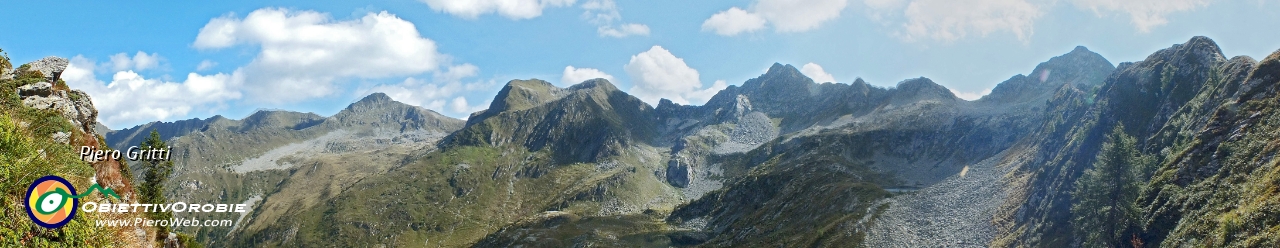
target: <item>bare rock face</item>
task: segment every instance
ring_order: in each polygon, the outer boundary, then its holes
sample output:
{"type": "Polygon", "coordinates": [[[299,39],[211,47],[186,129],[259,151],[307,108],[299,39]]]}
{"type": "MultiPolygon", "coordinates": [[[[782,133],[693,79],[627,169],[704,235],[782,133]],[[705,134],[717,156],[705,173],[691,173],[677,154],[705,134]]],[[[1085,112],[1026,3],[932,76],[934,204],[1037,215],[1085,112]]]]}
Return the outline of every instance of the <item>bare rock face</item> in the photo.
{"type": "Polygon", "coordinates": [[[754,111],[748,96],[744,95],[737,95],[735,101],[729,106],[725,106],[726,111],[722,112],[720,117],[722,121],[726,122],[730,122],[742,119],[746,115],[754,111]]]}
{"type": "Polygon", "coordinates": [[[673,186],[683,188],[688,186],[693,176],[692,168],[689,163],[684,163],[677,158],[669,160],[666,170],[666,181],[673,186]]]}
{"type": "Polygon", "coordinates": [[[18,88],[19,96],[47,96],[52,94],[52,84],[45,82],[40,82],[33,84],[21,86],[18,88]]]}
{"type": "MultiPolygon", "coordinates": [[[[107,148],[98,142],[99,126],[97,119],[98,113],[88,94],[82,91],[55,87],[54,83],[58,81],[60,76],[69,64],[67,59],[51,56],[29,63],[31,71],[38,71],[45,75],[45,82],[39,82],[18,87],[17,92],[24,106],[44,110],[54,110],[81,132],[59,132],[52,134],[52,139],[57,142],[77,146],[86,146],[102,148],[107,148]]],[[[126,201],[134,199],[131,183],[125,177],[121,162],[109,159],[101,161],[91,161],[95,171],[95,177],[98,183],[106,187],[117,190],[126,201]]]]}
{"type": "Polygon", "coordinates": [[[41,72],[49,82],[57,82],[61,75],[69,65],[69,60],[61,57],[49,56],[33,62],[29,63],[30,67],[30,70],[41,72]]]}
{"type": "MultiPolygon", "coordinates": [[[[51,84],[47,82],[41,82],[19,87],[18,92],[20,98],[25,106],[37,109],[41,109],[54,110],[69,121],[73,126],[81,129],[84,133],[91,134],[95,133],[94,128],[96,124],[97,113],[88,94],[78,90],[55,90],[51,84]]],[[[56,139],[60,142],[67,139],[56,139]]]]}

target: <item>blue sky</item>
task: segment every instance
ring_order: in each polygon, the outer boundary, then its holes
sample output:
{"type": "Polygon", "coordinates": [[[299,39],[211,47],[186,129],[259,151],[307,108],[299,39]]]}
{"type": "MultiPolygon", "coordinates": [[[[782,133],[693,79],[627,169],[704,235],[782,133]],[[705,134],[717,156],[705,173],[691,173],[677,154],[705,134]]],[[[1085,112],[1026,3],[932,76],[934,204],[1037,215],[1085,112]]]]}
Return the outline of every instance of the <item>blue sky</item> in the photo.
{"type": "Polygon", "coordinates": [[[13,2],[0,9],[8,24],[0,27],[0,45],[15,62],[28,62],[47,56],[72,57],[72,65],[64,75],[70,86],[90,92],[104,124],[119,129],[144,123],[222,115],[239,119],[259,109],[284,109],[330,115],[371,92],[382,91],[403,102],[419,105],[460,119],[485,106],[508,79],[540,78],[565,87],[587,78],[604,77],[651,104],[663,97],[687,104],[701,104],[718,89],[758,76],[774,62],[793,64],[818,81],[850,82],[859,77],[875,85],[890,87],[905,79],[925,76],[972,99],[1013,75],[1029,72],[1037,64],[1082,44],[1115,63],[1140,60],[1152,52],[1201,34],[1214,39],[1228,56],[1245,55],[1261,59],[1280,47],[1280,0],[1142,0],[1120,1],[1084,0],[768,0],[732,1],[486,0],[390,0],[352,3],[344,1],[223,1],[191,3],[180,1],[104,1],[13,2]]]}

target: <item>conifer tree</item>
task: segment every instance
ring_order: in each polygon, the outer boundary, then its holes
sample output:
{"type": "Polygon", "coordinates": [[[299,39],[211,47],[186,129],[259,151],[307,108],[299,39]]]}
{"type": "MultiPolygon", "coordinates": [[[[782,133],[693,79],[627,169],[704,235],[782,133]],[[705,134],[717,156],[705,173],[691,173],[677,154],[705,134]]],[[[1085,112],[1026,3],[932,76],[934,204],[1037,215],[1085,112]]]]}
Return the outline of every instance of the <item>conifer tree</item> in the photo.
{"type": "Polygon", "coordinates": [[[1072,223],[1076,232],[1076,237],[1080,237],[1084,247],[1124,247],[1128,245],[1136,227],[1135,221],[1138,217],[1138,209],[1135,202],[1139,192],[1137,169],[1146,161],[1137,150],[1135,138],[1124,133],[1123,125],[1117,125],[1108,136],[1091,169],[1086,170],[1076,182],[1072,195],[1075,201],[1071,208],[1073,216],[1072,223]]]}
{"type": "MultiPolygon", "coordinates": [[[[164,185],[172,172],[174,166],[172,162],[165,160],[163,161],[156,158],[143,160],[141,165],[145,171],[142,185],[138,189],[141,196],[140,199],[143,203],[154,204],[164,204],[168,201],[164,194],[164,185]]],[[[140,148],[146,152],[153,149],[168,150],[167,144],[161,138],[156,130],[152,130],[149,136],[140,144],[140,148]]],[[[168,212],[148,212],[148,217],[155,220],[166,220],[172,218],[172,213],[168,212]]],[[[161,234],[158,237],[166,236],[169,231],[169,227],[161,226],[159,229],[161,234]]]]}

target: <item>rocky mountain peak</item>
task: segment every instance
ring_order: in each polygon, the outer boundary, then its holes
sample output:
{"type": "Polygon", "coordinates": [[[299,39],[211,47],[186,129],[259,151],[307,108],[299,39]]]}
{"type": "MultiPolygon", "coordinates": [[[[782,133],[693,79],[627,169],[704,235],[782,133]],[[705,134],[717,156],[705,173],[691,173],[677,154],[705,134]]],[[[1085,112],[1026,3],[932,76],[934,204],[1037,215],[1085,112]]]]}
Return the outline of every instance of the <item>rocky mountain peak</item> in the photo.
{"type": "Polygon", "coordinates": [[[1274,77],[1275,76],[1280,75],[1280,50],[1277,50],[1259,62],[1257,68],[1254,72],[1249,78],[1252,80],[1257,79],[1261,79],[1261,77],[1270,76],[1274,77]]]}
{"type": "Polygon", "coordinates": [[[1078,45],[1070,52],[1067,54],[1086,53],[1093,53],[1087,47],[1080,45],[1078,45]]]}
{"type": "Polygon", "coordinates": [[[947,88],[936,83],[929,79],[921,76],[920,78],[910,79],[900,82],[891,92],[890,100],[896,103],[906,103],[927,100],[954,101],[959,99],[947,88]]]}
{"type": "Polygon", "coordinates": [[[602,79],[592,79],[567,88],[560,88],[541,80],[511,80],[495,97],[489,109],[473,114],[461,130],[452,134],[442,143],[442,147],[485,145],[490,146],[519,145],[531,151],[538,151],[548,147],[557,161],[573,161],[578,162],[593,161],[617,155],[632,142],[652,140],[656,118],[652,108],[639,99],[619,90],[609,81],[602,79]]]}
{"type": "Polygon", "coordinates": [[[377,103],[388,102],[393,101],[389,96],[384,93],[380,92],[375,92],[363,98],[359,101],[357,102],[364,102],[377,103]]]}
{"type": "Polygon", "coordinates": [[[1059,85],[1066,83],[1085,84],[1099,84],[1115,67],[1110,62],[1100,55],[1087,49],[1085,46],[1077,46],[1071,51],[1065,54],[1054,57],[1047,61],[1039,64],[1028,76],[1036,83],[1050,84],[1049,86],[1055,88],[1059,85]]]}
{"type": "Polygon", "coordinates": [[[1039,64],[1027,75],[1020,74],[1012,77],[996,86],[988,96],[983,101],[1012,102],[1022,101],[1037,96],[1046,96],[1064,84],[1085,85],[1096,85],[1101,83],[1116,67],[1103,57],[1083,46],[1078,46],[1066,54],[1054,57],[1047,61],[1039,64]]]}
{"type": "Polygon", "coordinates": [[[1187,43],[1183,44],[1189,46],[1191,50],[1197,51],[1202,54],[1213,55],[1218,58],[1222,58],[1224,57],[1223,53],[1220,48],[1216,43],[1216,42],[1209,38],[1204,36],[1193,36],[1187,43]]]}
{"type": "Polygon", "coordinates": [[[859,87],[866,87],[870,85],[866,82],[860,77],[859,77],[855,79],[850,85],[858,86],[859,87]]]}
{"type": "Polygon", "coordinates": [[[1280,50],[1277,50],[1258,63],[1256,67],[1248,76],[1244,81],[1248,90],[1241,98],[1241,101],[1263,98],[1263,97],[1276,95],[1280,88],[1280,50]]]}
{"type": "Polygon", "coordinates": [[[750,79],[743,83],[742,87],[730,87],[718,93],[708,101],[707,106],[730,107],[737,101],[736,95],[745,95],[750,97],[753,105],[757,110],[776,115],[786,112],[797,112],[797,107],[806,105],[823,98],[836,98],[847,89],[846,85],[840,84],[817,84],[793,66],[775,63],[766,73],[756,78],[750,79]]]}
{"type": "Polygon", "coordinates": [[[532,79],[528,80],[511,80],[497,94],[486,112],[498,112],[510,110],[517,110],[532,107],[561,97],[563,90],[545,81],[537,79],[532,79]]]}
{"type": "Polygon", "coordinates": [[[124,129],[111,131],[103,133],[105,139],[110,142],[111,147],[122,148],[140,144],[142,140],[148,136],[150,131],[157,131],[163,141],[171,138],[186,135],[190,133],[213,128],[222,129],[235,128],[240,126],[240,122],[226,118],[221,115],[217,115],[206,119],[193,118],[185,120],[179,120],[171,122],[164,122],[156,121],[124,129]]]}
{"type": "Polygon", "coordinates": [[[467,125],[472,125],[497,114],[506,111],[527,109],[559,98],[564,95],[564,90],[555,86],[548,82],[537,79],[522,80],[517,79],[510,81],[497,93],[487,109],[473,113],[466,121],[467,125]]]}
{"type": "Polygon", "coordinates": [[[1178,64],[1208,64],[1226,61],[1226,58],[1218,45],[1212,39],[1202,36],[1195,36],[1185,43],[1180,44],[1176,44],[1169,48],[1163,49],[1147,57],[1144,61],[1157,61],[1161,60],[1168,61],[1172,61],[1176,60],[1178,64]]]}
{"type": "Polygon", "coordinates": [[[301,129],[316,124],[325,118],[313,113],[303,113],[279,110],[260,110],[242,120],[242,128],[280,128],[301,129]]]}
{"type": "Polygon", "coordinates": [[[617,87],[607,80],[602,78],[597,78],[589,80],[583,82],[569,87],[568,90],[575,91],[587,89],[595,90],[599,90],[605,92],[619,91],[617,87]]]}
{"type": "Polygon", "coordinates": [[[320,117],[309,113],[305,114],[292,112],[288,112],[290,116],[280,118],[297,121],[293,123],[293,129],[300,129],[315,125],[320,121],[324,121],[327,125],[352,126],[394,127],[403,130],[426,129],[448,131],[459,129],[463,122],[460,120],[448,117],[431,110],[395,101],[383,93],[373,93],[352,104],[332,117],[322,120],[311,117],[320,117]]]}
{"type": "Polygon", "coordinates": [[[570,95],[579,93],[594,94],[605,96],[621,91],[607,79],[597,78],[582,82],[566,88],[560,88],[546,81],[537,79],[521,80],[511,80],[498,92],[488,109],[475,113],[467,120],[468,124],[473,124],[503,112],[524,110],[555,101],[570,95]]]}
{"type": "MultiPolygon", "coordinates": [[[[1228,62],[1217,45],[1209,38],[1197,36],[1182,44],[1176,44],[1156,52],[1139,62],[1122,64],[1115,72],[1107,77],[1103,93],[1122,101],[1140,101],[1137,99],[1155,98],[1161,100],[1148,99],[1142,104],[1168,103],[1156,117],[1161,119],[1169,116],[1184,100],[1194,97],[1194,91],[1209,81],[1211,71],[1228,62]]],[[[1140,109],[1147,106],[1133,106],[1119,105],[1129,109],[1140,109]]]]}
{"type": "Polygon", "coordinates": [[[789,73],[792,72],[800,72],[796,68],[788,64],[785,65],[780,63],[775,62],[775,63],[771,65],[769,69],[767,70],[766,75],[769,74],[789,73]]]}
{"type": "MultiPolygon", "coordinates": [[[[215,126],[226,127],[231,126],[238,125],[238,121],[228,118],[222,115],[215,115],[215,116],[208,118],[202,121],[211,126],[215,126]]],[[[195,118],[188,120],[191,121],[200,121],[199,119],[195,118]]],[[[159,122],[153,122],[156,123],[161,123],[159,122]]]]}
{"type": "Polygon", "coordinates": [[[785,65],[778,63],[774,63],[767,71],[766,73],[754,79],[748,81],[743,84],[743,88],[748,91],[769,91],[790,90],[805,89],[810,84],[814,82],[793,66],[789,64],[785,65]]]}
{"type": "Polygon", "coordinates": [[[342,111],[354,111],[359,112],[379,108],[388,104],[392,104],[399,103],[392,99],[384,93],[378,92],[377,93],[373,93],[351,104],[346,108],[342,111]]]}

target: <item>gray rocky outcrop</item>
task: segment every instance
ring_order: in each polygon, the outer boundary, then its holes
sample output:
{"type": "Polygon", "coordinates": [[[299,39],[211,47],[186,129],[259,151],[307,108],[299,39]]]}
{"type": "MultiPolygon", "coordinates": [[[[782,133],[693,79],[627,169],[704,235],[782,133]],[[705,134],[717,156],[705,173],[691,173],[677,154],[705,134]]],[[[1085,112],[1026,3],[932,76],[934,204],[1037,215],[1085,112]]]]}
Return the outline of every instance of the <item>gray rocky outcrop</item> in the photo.
{"type": "Polygon", "coordinates": [[[61,75],[69,65],[69,60],[61,57],[49,56],[33,62],[29,63],[31,71],[40,71],[49,82],[55,82],[59,79],[61,75]]]}
{"type": "Polygon", "coordinates": [[[739,120],[744,116],[752,112],[753,108],[748,96],[744,95],[738,95],[735,100],[726,106],[723,106],[719,117],[721,122],[729,122],[739,120]]]}
{"type": "MultiPolygon", "coordinates": [[[[78,90],[58,90],[53,88],[53,85],[47,82],[41,82],[32,84],[21,86],[16,90],[24,106],[45,110],[52,110],[58,113],[69,121],[74,127],[79,128],[89,133],[93,132],[97,117],[97,111],[94,107],[90,97],[82,91],[78,90]]],[[[60,142],[68,139],[58,139],[54,138],[60,142]]]]}
{"type": "Polygon", "coordinates": [[[38,83],[31,84],[18,87],[18,92],[20,96],[48,96],[52,94],[52,85],[47,82],[40,82],[38,83]]]}
{"type": "Polygon", "coordinates": [[[683,188],[688,186],[693,179],[693,175],[692,168],[689,163],[684,163],[678,158],[674,158],[669,161],[666,170],[666,180],[670,185],[683,188]]]}
{"type": "Polygon", "coordinates": [[[53,140],[59,143],[65,144],[69,144],[70,140],[71,134],[66,132],[57,132],[53,134],[52,135],[53,140]]]}

